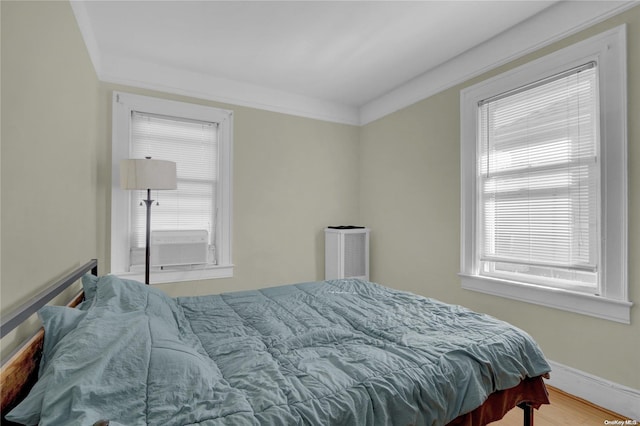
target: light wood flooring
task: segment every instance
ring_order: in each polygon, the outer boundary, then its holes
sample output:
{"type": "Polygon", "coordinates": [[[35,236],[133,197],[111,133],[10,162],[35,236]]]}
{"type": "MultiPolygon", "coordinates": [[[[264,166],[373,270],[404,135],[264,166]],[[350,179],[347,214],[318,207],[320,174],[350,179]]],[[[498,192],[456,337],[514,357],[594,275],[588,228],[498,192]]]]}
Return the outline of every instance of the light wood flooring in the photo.
{"type": "MultiPolygon", "coordinates": [[[[596,406],[590,403],[551,387],[547,386],[549,393],[550,405],[542,405],[539,410],[534,410],[534,426],[601,426],[605,425],[605,420],[628,420],[627,418],[596,406]]],[[[523,426],[523,417],[522,410],[518,408],[514,408],[501,420],[490,424],[493,426],[523,426]]]]}

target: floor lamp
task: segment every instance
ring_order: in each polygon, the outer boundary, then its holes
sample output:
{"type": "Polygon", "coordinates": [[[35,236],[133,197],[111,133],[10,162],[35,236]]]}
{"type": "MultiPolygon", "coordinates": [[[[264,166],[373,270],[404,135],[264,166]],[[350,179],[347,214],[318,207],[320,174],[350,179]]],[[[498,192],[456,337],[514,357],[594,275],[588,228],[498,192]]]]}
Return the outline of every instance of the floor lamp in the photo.
{"type": "Polygon", "coordinates": [[[149,285],[150,261],[150,230],[151,206],[153,201],[151,198],[151,190],[168,190],[177,188],[176,167],[176,163],[169,161],[151,159],[151,156],[144,159],[128,159],[122,160],[120,168],[121,188],[127,190],[147,190],[147,197],[144,201],[146,205],[146,234],[145,269],[145,284],[149,285]]]}

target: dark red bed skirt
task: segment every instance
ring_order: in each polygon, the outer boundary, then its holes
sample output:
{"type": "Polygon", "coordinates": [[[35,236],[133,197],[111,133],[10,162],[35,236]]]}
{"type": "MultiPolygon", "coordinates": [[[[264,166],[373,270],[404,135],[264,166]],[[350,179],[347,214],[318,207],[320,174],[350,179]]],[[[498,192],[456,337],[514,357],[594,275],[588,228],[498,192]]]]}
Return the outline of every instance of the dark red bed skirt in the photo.
{"type": "Polygon", "coordinates": [[[543,404],[549,404],[548,393],[544,384],[543,378],[541,376],[533,378],[527,378],[515,387],[491,394],[483,404],[474,410],[458,417],[446,425],[448,426],[478,426],[485,425],[491,422],[499,420],[509,411],[520,404],[526,403],[537,410],[543,404]]]}

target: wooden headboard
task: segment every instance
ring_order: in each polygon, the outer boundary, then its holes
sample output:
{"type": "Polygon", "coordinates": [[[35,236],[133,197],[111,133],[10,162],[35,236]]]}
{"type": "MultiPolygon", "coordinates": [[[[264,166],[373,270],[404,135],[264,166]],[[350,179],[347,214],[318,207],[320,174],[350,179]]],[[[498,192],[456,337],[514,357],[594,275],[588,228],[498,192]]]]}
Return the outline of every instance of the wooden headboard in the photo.
{"type": "MultiPolygon", "coordinates": [[[[37,379],[37,375],[44,339],[44,329],[41,328],[38,332],[16,349],[3,363],[0,369],[0,410],[2,414],[2,424],[11,424],[4,420],[4,415],[26,396],[37,379]]],[[[0,326],[0,337],[3,337],[23,322],[65,289],[77,281],[88,271],[97,276],[98,272],[97,268],[98,264],[96,258],[92,260],[74,270],[64,277],[56,281],[44,290],[9,314],[3,317],[0,326]]],[[[66,306],[74,307],[82,301],[84,296],[81,291],[66,306]]]]}

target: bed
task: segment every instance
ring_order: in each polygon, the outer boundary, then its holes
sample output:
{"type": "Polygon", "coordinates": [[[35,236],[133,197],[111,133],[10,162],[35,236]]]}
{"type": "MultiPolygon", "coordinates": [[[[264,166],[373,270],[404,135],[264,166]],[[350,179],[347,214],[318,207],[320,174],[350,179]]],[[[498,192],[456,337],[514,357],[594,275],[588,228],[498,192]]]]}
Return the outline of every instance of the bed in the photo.
{"type": "Polygon", "coordinates": [[[304,283],[210,296],[171,298],[155,288],[109,275],[98,277],[88,273],[81,278],[85,297],[76,308],[52,306],[38,308],[45,329],[41,351],[32,340],[18,363],[15,358],[3,365],[3,381],[9,368],[25,365],[37,381],[26,385],[30,393],[5,399],[5,386],[20,394],[21,384],[3,384],[3,422],[10,420],[21,424],[64,425],[256,425],[482,425],[498,419],[517,404],[523,408],[525,425],[533,421],[533,409],[548,402],[542,378],[551,370],[538,346],[525,332],[494,318],[452,305],[361,280],[339,280],[304,283]]]}

